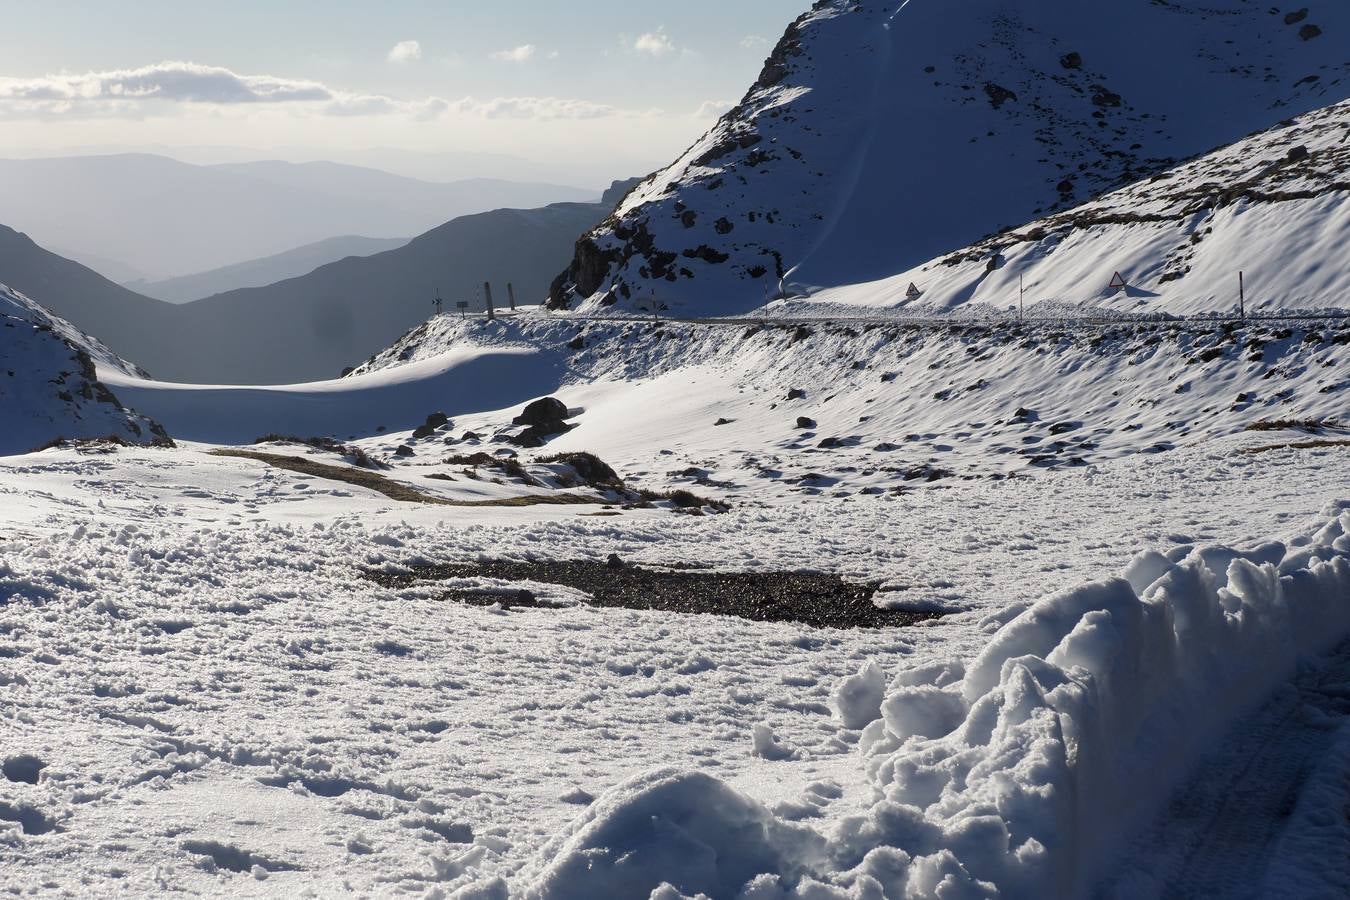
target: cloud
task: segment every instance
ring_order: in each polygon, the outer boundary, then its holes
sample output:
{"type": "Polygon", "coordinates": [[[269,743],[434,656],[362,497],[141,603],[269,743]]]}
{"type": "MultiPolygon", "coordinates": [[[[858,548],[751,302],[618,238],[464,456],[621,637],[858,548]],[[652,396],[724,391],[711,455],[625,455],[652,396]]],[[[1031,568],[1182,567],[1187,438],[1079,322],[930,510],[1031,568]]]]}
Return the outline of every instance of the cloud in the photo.
{"type": "Polygon", "coordinates": [[[154,100],[174,102],[231,104],[250,103],[322,102],[334,99],[334,92],[318,82],[265,76],[241,75],[224,68],[185,62],[170,61],[134,69],[43,76],[36,78],[0,77],[0,104],[62,104],[73,105],[103,101],[129,101],[154,100]]]}
{"type": "Polygon", "coordinates": [[[675,51],[677,47],[666,34],[664,27],[655,32],[648,32],[641,35],[635,40],[633,47],[635,51],[657,57],[663,57],[675,51]]]}
{"type": "Polygon", "coordinates": [[[389,52],[387,58],[390,63],[403,64],[419,60],[422,55],[422,49],[419,41],[413,40],[405,40],[397,43],[389,52]]]}
{"type": "Polygon", "coordinates": [[[702,103],[694,113],[694,118],[699,119],[711,119],[718,118],[730,109],[735,105],[734,101],[724,100],[710,100],[702,103]]]}
{"type": "Polygon", "coordinates": [[[495,60],[518,63],[522,63],[526,62],[534,56],[536,52],[536,47],[532,44],[526,44],[508,50],[498,51],[491,54],[491,58],[495,60]]]}
{"type": "Polygon", "coordinates": [[[134,69],[22,78],[0,76],[0,118],[111,117],[134,118],[184,105],[221,109],[254,105],[291,108],[300,114],[341,117],[406,116],[420,121],[448,114],[491,119],[573,120],[654,115],[660,112],[626,110],[588,100],[553,97],[503,97],[481,100],[469,97],[454,101],[439,97],[399,99],[382,95],[336,89],[316,81],[236,73],[226,68],[186,62],[165,62],[134,69]]]}
{"type": "Polygon", "coordinates": [[[769,43],[767,39],[759,35],[750,34],[744,37],[739,43],[742,48],[748,50],[759,50],[767,47],[769,43]]]}
{"type": "Polygon", "coordinates": [[[623,115],[621,111],[614,107],[589,101],[551,97],[503,97],[482,101],[469,97],[449,105],[450,109],[457,113],[477,116],[490,119],[592,119],[623,115]]]}

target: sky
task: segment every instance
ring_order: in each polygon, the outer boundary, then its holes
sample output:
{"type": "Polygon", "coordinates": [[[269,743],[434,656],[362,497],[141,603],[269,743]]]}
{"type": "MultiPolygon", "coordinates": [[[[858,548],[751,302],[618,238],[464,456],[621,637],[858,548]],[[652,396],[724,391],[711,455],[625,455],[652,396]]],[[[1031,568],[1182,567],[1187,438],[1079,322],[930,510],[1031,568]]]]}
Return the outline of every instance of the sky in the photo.
{"type": "Polygon", "coordinates": [[[511,167],[501,156],[531,161],[514,174],[551,171],[593,181],[642,173],[671,161],[742,95],[787,25],[810,0],[587,0],[583,2],[386,0],[379,2],[137,0],[116,4],[89,0],[0,0],[0,124],[5,134],[4,156],[17,157],[112,151],[162,152],[195,162],[256,158],[315,158],[386,163],[384,168],[428,168],[427,153],[475,170],[511,167]]]}

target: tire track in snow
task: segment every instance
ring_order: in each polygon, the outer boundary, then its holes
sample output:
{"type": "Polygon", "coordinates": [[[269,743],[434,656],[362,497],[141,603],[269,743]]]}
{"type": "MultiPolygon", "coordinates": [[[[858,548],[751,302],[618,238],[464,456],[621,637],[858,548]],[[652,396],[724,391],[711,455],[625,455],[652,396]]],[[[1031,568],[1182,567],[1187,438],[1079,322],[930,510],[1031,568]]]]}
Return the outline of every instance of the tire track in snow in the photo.
{"type": "Polygon", "coordinates": [[[1176,791],[1167,810],[1121,854],[1126,861],[1097,893],[1100,898],[1219,898],[1239,900],[1264,896],[1264,875],[1280,849],[1280,839],[1298,803],[1303,788],[1326,758],[1340,727],[1350,720],[1345,684],[1350,683],[1350,646],[1347,642],[1325,663],[1283,686],[1259,711],[1227,733],[1220,750],[1205,760],[1191,780],[1176,791]]]}

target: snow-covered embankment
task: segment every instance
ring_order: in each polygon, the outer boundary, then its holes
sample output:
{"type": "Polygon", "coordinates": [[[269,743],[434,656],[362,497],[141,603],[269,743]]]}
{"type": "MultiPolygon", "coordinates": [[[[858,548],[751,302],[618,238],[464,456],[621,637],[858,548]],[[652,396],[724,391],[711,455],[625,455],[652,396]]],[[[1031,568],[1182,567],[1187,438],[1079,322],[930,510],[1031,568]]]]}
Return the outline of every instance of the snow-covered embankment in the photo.
{"type": "Polygon", "coordinates": [[[1330,507],[1316,526],[1287,544],[1270,542],[1245,553],[1222,547],[1199,548],[1175,559],[1150,551],[1137,556],[1121,578],[1084,585],[1044,599],[998,627],[984,650],[970,664],[938,664],[899,673],[886,688],[878,668],[870,664],[835,694],[843,720],[870,720],[858,743],[875,794],[867,813],[837,820],[826,834],[783,820],[708,774],[663,771],[616,786],[550,845],[523,887],[530,897],[638,896],[668,883],[686,895],[785,897],[1075,896],[1099,878],[1123,838],[1153,815],[1214,740],[1294,673],[1299,658],[1326,652],[1350,633],[1350,501],[1330,507]]]}

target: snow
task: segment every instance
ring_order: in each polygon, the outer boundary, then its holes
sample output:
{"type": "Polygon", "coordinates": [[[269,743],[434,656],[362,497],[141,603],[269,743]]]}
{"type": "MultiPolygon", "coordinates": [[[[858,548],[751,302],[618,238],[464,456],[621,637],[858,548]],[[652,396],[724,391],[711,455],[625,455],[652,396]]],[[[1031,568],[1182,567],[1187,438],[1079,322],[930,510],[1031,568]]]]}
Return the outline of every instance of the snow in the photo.
{"type": "MultiPolygon", "coordinates": [[[[1299,659],[1329,651],[1350,634],[1350,505],[1350,500],[1327,509],[1323,525],[1294,539],[1291,549],[1269,544],[1246,554],[1224,548],[1196,549],[1138,593],[1124,579],[1096,582],[1049,596],[1000,629],[967,669],[958,689],[901,687],[883,702],[885,727],[864,748],[865,766],[874,783],[874,803],[867,813],[835,822],[825,845],[765,815],[749,798],[724,795],[725,786],[699,775],[691,785],[663,773],[655,788],[629,782],[604,796],[527,892],[542,896],[636,896],[667,881],[683,892],[733,896],[755,876],[768,876],[794,889],[805,870],[838,882],[834,896],[934,897],[956,889],[966,896],[1080,896],[1096,882],[1124,834],[1160,808],[1206,747],[1294,673],[1299,659]],[[910,863],[900,877],[880,882],[868,860],[883,847],[910,863]],[[734,859],[739,871],[717,866],[734,859]]],[[[780,759],[772,734],[756,726],[757,755],[780,759]]]]}
{"type": "MultiPolygon", "coordinates": [[[[678,315],[745,314],[762,305],[784,275],[793,289],[835,289],[889,279],[1000,231],[1063,210],[1286,119],[1346,99],[1344,35],[1350,27],[1350,10],[1342,4],[1317,3],[1302,20],[1288,23],[1278,10],[1243,0],[1215,0],[1202,6],[1142,0],[1089,4],[1068,0],[1015,4],[992,0],[965,3],[957,16],[944,2],[818,2],[788,30],[761,77],[739,104],[677,160],[630,193],[613,217],[588,235],[552,301],[595,312],[610,300],[631,311],[655,296],[678,315]]],[[[1152,246],[1130,245],[1125,260],[1156,268],[1178,244],[1157,234],[1152,246]]],[[[1207,276],[1173,298],[1198,304],[1214,283],[1207,276]]],[[[1077,300],[1081,285],[1062,272],[1044,287],[1074,287],[1077,300]]],[[[1286,305],[1324,282],[1320,278],[1287,296],[1271,294],[1286,305]]],[[[1273,292],[1281,272],[1274,264],[1263,270],[1263,284],[1273,292]]],[[[1092,272],[1093,290],[1110,280],[1110,270],[1092,272]]]]}
{"type": "Polygon", "coordinates": [[[102,345],[21,294],[0,283],[0,412],[5,426],[0,431],[0,454],[25,452],[58,438],[74,439],[111,437],[134,443],[162,440],[162,431],[156,423],[124,407],[96,376],[96,363],[106,371],[136,377],[141,374],[102,345]]]}
{"type": "Polygon", "coordinates": [[[1344,175],[1350,156],[1343,137],[1350,128],[1350,101],[1308,114],[1083,205],[946,254],[888,278],[818,291],[806,306],[848,314],[889,309],[911,315],[945,315],[970,306],[1015,313],[1025,287],[1025,306],[1031,315],[1041,314],[1040,306],[1078,307],[1100,312],[1189,314],[1238,311],[1240,270],[1245,274],[1246,312],[1266,315],[1283,310],[1350,309],[1350,288],[1340,267],[1325,264],[1347,239],[1350,217],[1344,175]],[[1124,291],[1109,288],[1117,272],[1129,285],[1124,291]],[[923,292],[916,302],[904,297],[911,283],[923,292]]]}
{"type": "MultiPolygon", "coordinates": [[[[11,827],[0,841],[0,867],[9,886],[59,885],[114,894],[174,890],[292,896],[299,892],[470,891],[466,896],[518,896],[554,865],[610,833],[594,810],[663,808],[691,846],[715,847],[727,816],[828,847],[839,824],[872,812],[874,783],[859,746],[879,758],[894,734],[838,720],[840,687],[872,661],[893,682],[881,711],[913,732],[945,730],[901,711],[900,687],[958,695],[964,673],[1020,610],[1081,580],[1130,569],[1134,547],[1153,547],[1164,557],[1228,558],[1208,545],[1256,547],[1283,535],[1303,569],[1326,537],[1297,545],[1306,515],[1347,483],[1343,450],[1235,451],[1261,438],[1245,434],[1099,466],[1002,481],[959,481],[888,500],[792,494],[706,518],[635,509],[615,518],[580,517],[577,507],[463,508],[396,504],[370,491],[208,453],[197,445],[96,454],[67,448],[0,460],[0,597],[0,706],[8,757],[27,754],[45,763],[36,783],[0,781],[0,801],[43,833],[11,827]],[[440,584],[383,590],[354,570],[499,556],[604,559],[611,551],[638,565],[693,560],[723,568],[773,570],[810,565],[885,584],[918,602],[939,601],[957,613],[928,626],[892,632],[823,632],[801,627],[582,606],[499,612],[442,601],[440,584]],[[753,754],[756,725],[793,755],[780,761],[753,754]]],[[[651,842],[633,847],[657,869],[606,874],[688,886],[668,855],[651,842]]],[[[911,868],[900,850],[880,845],[866,858],[873,877],[899,877],[911,868]]],[[[746,873],[712,863],[697,870],[710,887],[746,873]]],[[[844,870],[826,857],[809,878],[832,883],[844,870]]],[[[970,867],[975,837],[948,849],[970,867]]],[[[941,853],[921,866],[944,872],[941,853]]],[[[761,877],[763,897],[779,889],[761,877]]]]}

